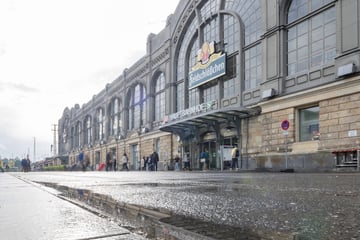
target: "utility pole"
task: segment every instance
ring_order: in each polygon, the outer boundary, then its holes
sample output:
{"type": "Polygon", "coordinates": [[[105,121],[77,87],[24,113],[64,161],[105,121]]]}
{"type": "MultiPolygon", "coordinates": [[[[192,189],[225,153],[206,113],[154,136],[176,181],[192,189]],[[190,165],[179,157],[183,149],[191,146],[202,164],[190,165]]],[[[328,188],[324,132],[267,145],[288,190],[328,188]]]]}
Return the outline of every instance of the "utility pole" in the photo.
{"type": "Polygon", "coordinates": [[[57,152],[57,146],[56,148],[57,144],[56,138],[57,134],[56,136],[57,128],[57,124],[53,124],[52,127],[53,125],[53,130],[52,128],[53,134],[53,138],[54,136],[53,141],[53,147],[54,153],[53,151],[53,156],[56,156],[57,152]]]}

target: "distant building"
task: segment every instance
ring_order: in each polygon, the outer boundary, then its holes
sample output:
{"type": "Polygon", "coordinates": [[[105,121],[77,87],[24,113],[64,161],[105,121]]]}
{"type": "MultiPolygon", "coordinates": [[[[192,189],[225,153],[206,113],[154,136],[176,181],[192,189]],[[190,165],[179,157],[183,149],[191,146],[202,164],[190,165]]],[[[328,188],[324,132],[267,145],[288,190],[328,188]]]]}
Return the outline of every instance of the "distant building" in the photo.
{"type": "Polygon", "coordinates": [[[360,75],[360,49],[359,0],[318,1],[252,0],[181,0],[175,12],[168,17],[165,28],[158,34],[148,34],[146,55],[126,69],[113,81],[86,103],[65,109],[59,121],[59,155],[69,155],[69,165],[75,163],[81,148],[94,166],[104,162],[107,152],[114,152],[119,160],[124,151],[129,155],[131,169],[139,169],[140,159],[156,150],[160,155],[159,170],[177,155],[188,151],[191,168],[199,168],[199,153],[208,150],[208,164],[210,169],[223,169],[223,151],[227,146],[238,145],[240,152],[240,167],[247,169],[261,168],[275,170],[287,167],[307,171],[332,169],[356,158],[360,142],[360,75]]]}
{"type": "Polygon", "coordinates": [[[62,166],[67,166],[69,165],[68,156],[57,156],[53,157],[48,157],[44,159],[46,160],[39,161],[32,163],[33,169],[36,170],[42,170],[47,167],[62,166]]]}

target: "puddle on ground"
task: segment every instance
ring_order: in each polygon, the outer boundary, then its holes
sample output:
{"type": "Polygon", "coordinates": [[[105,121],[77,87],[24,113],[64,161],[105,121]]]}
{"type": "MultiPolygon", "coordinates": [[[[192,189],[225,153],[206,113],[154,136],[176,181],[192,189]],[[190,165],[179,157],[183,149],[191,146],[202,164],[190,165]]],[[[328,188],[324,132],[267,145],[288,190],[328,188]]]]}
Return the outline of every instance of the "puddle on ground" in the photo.
{"type": "MultiPolygon", "coordinates": [[[[176,240],[185,239],[190,240],[229,239],[227,240],[236,239],[240,240],[243,239],[255,240],[260,239],[275,239],[282,240],[293,239],[286,235],[279,233],[260,233],[250,229],[245,229],[212,223],[184,216],[174,215],[169,212],[162,212],[155,209],[144,209],[143,207],[119,202],[107,195],[95,193],[89,190],[83,189],[77,189],[59,185],[52,183],[38,182],[38,183],[55,189],[61,192],[60,196],[65,200],[77,201],[75,204],[99,216],[104,217],[135,234],[142,236],[146,239],[155,240],[176,240]]],[[[236,184],[225,187],[213,185],[205,187],[196,186],[195,188],[199,187],[199,192],[204,191],[208,192],[214,191],[218,192],[227,191],[238,191],[240,185],[236,184]]]]}

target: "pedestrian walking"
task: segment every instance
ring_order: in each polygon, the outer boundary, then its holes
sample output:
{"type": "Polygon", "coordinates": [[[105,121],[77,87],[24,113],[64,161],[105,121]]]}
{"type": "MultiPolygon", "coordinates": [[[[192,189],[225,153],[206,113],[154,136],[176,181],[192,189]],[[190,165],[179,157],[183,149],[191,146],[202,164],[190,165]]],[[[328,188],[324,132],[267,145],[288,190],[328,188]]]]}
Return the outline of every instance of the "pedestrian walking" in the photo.
{"type": "Polygon", "coordinates": [[[86,167],[84,161],[84,155],[83,150],[80,150],[80,152],[78,157],[79,163],[80,168],[81,166],[82,171],[85,171],[86,167]]]}
{"type": "Polygon", "coordinates": [[[27,163],[25,158],[21,160],[22,171],[25,172],[27,172],[27,163]]]}
{"type": "Polygon", "coordinates": [[[190,162],[188,157],[188,153],[185,153],[183,157],[184,169],[185,170],[190,170],[190,162]]]}
{"type": "Polygon", "coordinates": [[[200,154],[200,169],[205,170],[207,169],[208,158],[208,154],[206,149],[204,152],[203,150],[200,154]]]}
{"type": "Polygon", "coordinates": [[[232,162],[231,169],[234,170],[236,170],[234,169],[238,170],[238,163],[239,151],[236,145],[233,146],[235,147],[233,147],[231,155],[232,155],[232,162]]]}
{"type": "Polygon", "coordinates": [[[114,151],[112,154],[112,167],[115,172],[117,168],[116,155],[114,151]]]}
{"type": "Polygon", "coordinates": [[[146,156],[143,156],[143,166],[142,170],[147,170],[146,167],[147,164],[147,160],[146,156]]]}
{"type": "Polygon", "coordinates": [[[27,172],[31,171],[31,162],[29,158],[29,155],[27,155],[26,163],[27,171],[27,172]]]}
{"type": "Polygon", "coordinates": [[[128,171],[129,171],[128,164],[128,158],[126,153],[124,153],[122,159],[122,170],[126,170],[125,169],[128,171]]]}
{"type": "Polygon", "coordinates": [[[90,162],[90,158],[88,154],[87,153],[84,157],[85,170],[86,169],[90,167],[91,169],[90,162]]]}
{"type": "Polygon", "coordinates": [[[112,154],[108,153],[106,155],[106,171],[112,170],[111,169],[111,155],[112,154]]]}
{"type": "Polygon", "coordinates": [[[147,158],[147,162],[146,171],[152,171],[153,169],[152,158],[152,154],[150,154],[147,158]]]}
{"type": "Polygon", "coordinates": [[[175,171],[179,171],[180,169],[180,165],[179,167],[180,161],[180,159],[178,155],[176,155],[174,159],[175,160],[175,164],[174,168],[175,166],[175,171]]]}
{"type": "Polygon", "coordinates": [[[154,151],[151,157],[151,160],[153,165],[154,171],[157,171],[158,169],[159,156],[157,152],[155,151],[154,151]]]}

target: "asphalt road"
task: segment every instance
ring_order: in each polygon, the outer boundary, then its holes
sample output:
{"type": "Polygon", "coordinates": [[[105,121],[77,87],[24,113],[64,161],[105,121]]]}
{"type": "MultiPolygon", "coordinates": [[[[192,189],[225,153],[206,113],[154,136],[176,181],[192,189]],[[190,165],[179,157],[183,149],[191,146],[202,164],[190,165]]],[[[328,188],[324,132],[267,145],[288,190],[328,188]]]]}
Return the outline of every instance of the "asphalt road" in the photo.
{"type": "MultiPolygon", "coordinates": [[[[176,216],[175,220],[169,218],[168,223],[172,224],[187,223],[181,227],[205,228],[212,232],[212,239],[275,239],[286,236],[282,239],[347,239],[351,240],[360,239],[360,173],[270,173],[236,172],[135,172],[46,172],[12,173],[17,177],[24,180],[42,183],[50,183],[75,189],[79,189],[106,196],[122,204],[129,204],[176,216]],[[240,228],[240,233],[236,235],[229,232],[240,228]],[[252,238],[246,238],[246,232],[257,233],[251,234],[252,238]],[[194,224],[197,220],[209,225],[194,224]]],[[[207,235],[206,231],[202,232],[197,233],[207,235]]]]}

